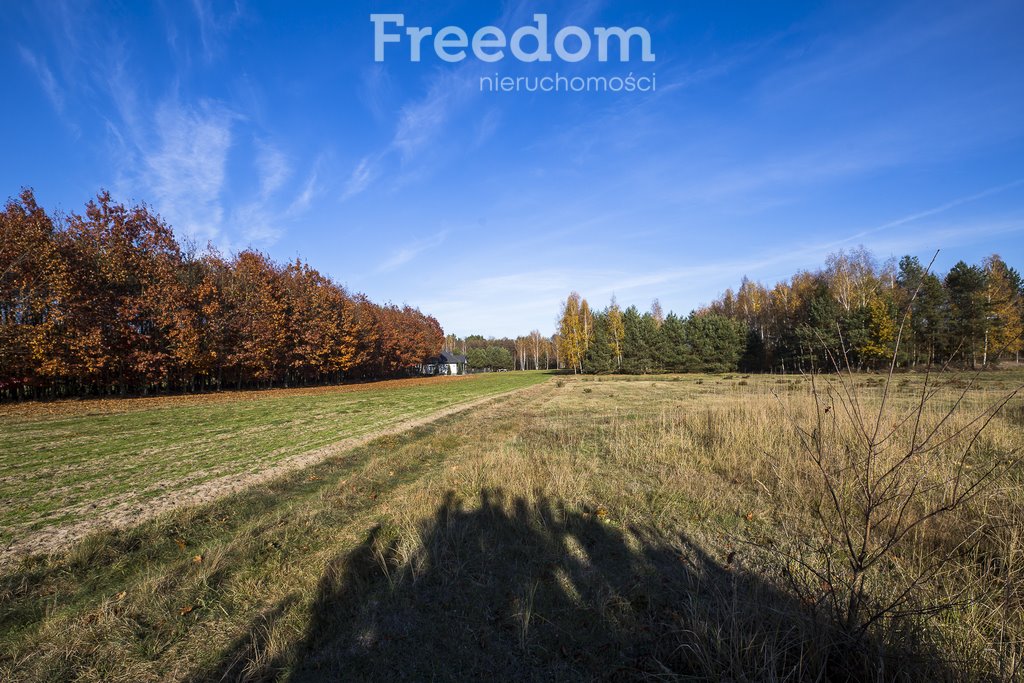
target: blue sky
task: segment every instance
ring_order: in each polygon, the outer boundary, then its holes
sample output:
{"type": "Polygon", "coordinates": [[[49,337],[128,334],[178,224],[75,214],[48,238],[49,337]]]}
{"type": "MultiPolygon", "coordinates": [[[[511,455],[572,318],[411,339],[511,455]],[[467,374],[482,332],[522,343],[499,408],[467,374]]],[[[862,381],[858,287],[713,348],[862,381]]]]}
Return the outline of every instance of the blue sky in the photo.
{"type": "Polygon", "coordinates": [[[666,308],[686,313],[748,276],[770,284],[798,270],[819,266],[828,252],[863,244],[881,258],[911,253],[926,259],[940,247],[939,269],[997,252],[1019,269],[1024,266],[1024,10],[1022,2],[741,3],[723,2],[397,2],[222,3],[181,1],[158,3],[7,3],[1,31],[6,106],[0,109],[0,186],[8,196],[29,185],[48,209],[77,210],[102,186],[124,201],[147,201],[183,236],[232,252],[252,245],[283,261],[299,255],[336,280],[379,301],[409,303],[437,316],[447,331],[501,336],[552,330],[560,299],[575,288],[599,308],[615,293],[621,303],[646,309],[656,296],[666,308]],[[410,62],[406,45],[387,46],[383,63],[374,57],[372,12],[403,13],[407,25],[475,29],[492,24],[511,32],[546,12],[552,34],[565,25],[643,27],[651,33],[655,62],[598,62],[595,55],[578,63],[444,62],[426,44],[422,62],[410,62]],[[481,93],[481,75],[542,76],[557,72],[569,76],[657,75],[654,93],[481,93]]]}

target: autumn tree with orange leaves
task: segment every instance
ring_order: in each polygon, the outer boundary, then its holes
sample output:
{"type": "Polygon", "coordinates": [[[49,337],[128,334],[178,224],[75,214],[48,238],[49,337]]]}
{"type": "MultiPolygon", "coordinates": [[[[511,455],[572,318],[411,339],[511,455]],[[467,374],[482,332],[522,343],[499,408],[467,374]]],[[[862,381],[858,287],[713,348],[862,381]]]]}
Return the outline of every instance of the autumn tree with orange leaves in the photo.
{"type": "Polygon", "coordinates": [[[0,210],[0,399],[165,391],[217,390],[225,386],[263,387],[391,376],[407,373],[440,350],[445,336],[437,320],[412,307],[375,304],[361,294],[352,294],[300,260],[281,266],[264,254],[248,249],[227,260],[212,248],[200,256],[182,250],[170,227],[144,205],[129,207],[114,202],[106,191],[87,204],[84,213],[53,218],[38,205],[31,190],[24,191],[0,210]]]}

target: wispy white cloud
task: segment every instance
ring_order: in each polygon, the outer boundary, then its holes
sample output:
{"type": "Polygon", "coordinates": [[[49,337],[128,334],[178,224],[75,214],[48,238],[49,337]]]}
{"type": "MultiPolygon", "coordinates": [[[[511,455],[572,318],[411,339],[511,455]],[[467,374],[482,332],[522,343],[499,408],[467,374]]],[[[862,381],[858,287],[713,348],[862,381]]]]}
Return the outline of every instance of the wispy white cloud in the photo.
{"type": "Polygon", "coordinates": [[[260,194],[262,198],[267,198],[281,188],[289,178],[292,172],[288,159],[279,149],[266,142],[258,142],[256,160],[260,186],[260,194]]]}
{"type": "Polygon", "coordinates": [[[212,7],[204,0],[193,0],[193,7],[199,28],[201,42],[205,53],[209,59],[212,54],[212,47],[213,35],[216,30],[212,7]]]}
{"type": "Polygon", "coordinates": [[[826,144],[802,150],[794,150],[783,156],[733,166],[714,174],[705,172],[706,176],[677,190],[676,199],[712,201],[733,199],[740,195],[746,196],[763,189],[782,189],[789,191],[817,183],[868,172],[898,164],[908,156],[906,150],[881,136],[861,136],[856,140],[849,139],[839,144],[826,144]]]}
{"type": "Polygon", "coordinates": [[[497,335],[516,336],[535,326],[548,333],[552,330],[560,302],[573,290],[580,292],[596,307],[602,307],[615,293],[621,302],[632,302],[643,308],[656,297],[665,295],[667,283],[691,285],[706,282],[708,278],[723,273],[722,264],[701,264],[638,275],[622,268],[573,266],[518,270],[497,275],[463,279],[456,276],[449,278],[458,282],[456,287],[445,287],[426,298],[423,305],[459,335],[482,333],[497,335]]]}
{"type": "Polygon", "coordinates": [[[322,157],[318,158],[295,195],[284,192],[293,173],[286,156],[269,142],[257,144],[256,166],[260,181],[260,190],[251,200],[232,207],[227,222],[251,244],[271,245],[279,239],[288,225],[308,210],[320,189],[318,181],[322,157]]]}
{"type": "Polygon", "coordinates": [[[462,68],[451,71],[439,72],[432,81],[425,96],[420,99],[406,104],[401,110],[391,146],[399,152],[404,163],[414,159],[416,155],[435,141],[438,134],[449,121],[454,110],[462,105],[473,93],[472,78],[462,68]]]}
{"type": "Polygon", "coordinates": [[[158,107],[155,116],[156,147],[143,150],[143,180],[155,195],[157,208],[170,223],[193,237],[214,240],[220,236],[225,212],[221,202],[225,182],[228,153],[232,143],[232,122],[235,117],[233,113],[214,103],[205,103],[197,107],[185,106],[173,101],[166,101],[158,107]]]}
{"type": "Polygon", "coordinates": [[[596,308],[604,305],[615,293],[623,305],[634,304],[643,309],[655,297],[681,315],[712,300],[728,287],[736,287],[743,274],[770,284],[799,270],[823,264],[827,254],[863,243],[881,258],[909,253],[929,253],[939,248],[947,249],[987,238],[1024,233],[1024,217],[1018,211],[1000,215],[977,215],[960,218],[947,216],[960,207],[1024,186],[1024,178],[947,201],[866,228],[850,230],[845,235],[780,244],[777,248],[743,253],[666,267],[654,266],[644,269],[605,263],[601,258],[594,259],[596,265],[574,265],[571,260],[564,265],[535,268],[528,267],[480,276],[453,271],[424,297],[423,305],[459,335],[480,332],[514,336],[540,323],[552,325],[559,304],[572,289],[581,292],[596,308]]]}
{"type": "Polygon", "coordinates": [[[278,240],[282,234],[282,224],[281,217],[264,202],[258,200],[233,207],[230,213],[229,220],[248,244],[270,244],[278,240]]]}
{"type": "Polygon", "coordinates": [[[916,212],[857,233],[848,239],[860,239],[868,235],[898,227],[946,212],[957,207],[987,198],[1017,187],[1024,185],[1024,177],[1007,183],[987,188],[976,193],[961,197],[928,209],[916,212]]]}
{"type": "MultiPolygon", "coordinates": [[[[360,161],[346,183],[341,195],[343,201],[368,190],[384,173],[384,168],[395,155],[403,168],[395,180],[395,186],[401,186],[410,179],[422,176],[423,161],[429,151],[443,148],[449,153],[452,147],[475,148],[487,141],[498,129],[502,119],[494,109],[472,124],[476,134],[470,137],[445,135],[459,114],[480,97],[479,77],[489,72],[489,66],[469,59],[459,64],[434,71],[428,79],[422,96],[409,99],[400,107],[393,134],[388,144],[360,161]]],[[[385,111],[384,102],[391,99],[393,90],[390,74],[381,64],[363,70],[360,96],[365,105],[379,118],[385,111]]],[[[526,1],[504,2],[501,14],[492,23],[497,26],[509,28],[527,21],[535,9],[526,1]]],[[[574,5],[569,14],[573,22],[585,24],[600,11],[604,4],[603,0],[588,0],[574,5]]]]}
{"type": "Polygon", "coordinates": [[[65,103],[64,95],[45,59],[22,45],[18,45],[18,50],[22,59],[35,73],[45,94],[57,112],[63,115],[65,103]]]}
{"type": "Polygon", "coordinates": [[[474,137],[474,147],[479,147],[485,143],[492,137],[499,127],[501,119],[501,115],[499,110],[495,108],[491,108],[482,116],[476,126],[476,133],[474,137]]]}
{"type": "Polygon", "coordinates": [[[387,103],[392,99],[394,86],[389,72],[384,63],[376,63],[362,70],[361,85],[359,91],[360,99],[375,118],[381,121],[387,114],[387,103]]]}
{"type": "Polygon", "coordinates": [[[207,0],[193,0],[192,7],[198,28],[179,32],[181,16],[165,17],[168,44],[179,67],[163,81],[140,78],[136,44],[111,24],[92,33],[77,30],[86,20],[86,8],[73,2],[54,6],[52,20],[46,22],[55,56],[49,64],[38,53],[19,45],[22,60],[36,72],[55,109],[81,114],[78,103],[91,104],[105,131],[112,176],[101,180],[120,199],[148,201],[178,233],[200,243],[208,240],[226,252],[247,242],[268,245],[312,206],[322,187],[321,154],[300,179],[295,178],[299,164],[277,138],[272,138],[265,123],[255,121],[260,112],[247,109],[255,106],[249,89],[229,100],[191,97],[184,73],[193,67],[188,52],[201,53],[209,62],[222,52],[228,34],[244,16],[242,3],[219,8],[207,0]]]}
{"type": "MultiPolygon", "coordinates": [[[[428,152],[440,149],[445,132],[457,114],[479,95],[478,79],[483,70],[481,65],[466,61],[455,67],[436,71],[430,76],[424,95],[406,101],[399,110],[393,134],[388,144],[374,153],[361,159],[346,183],[341,196],[342,202],[367,190],[382,176],[390,160],[397,157],[402,173],[395,178],[397,187],[417,175],[428,152]]],[[[381,69],[371,69],[364,74],[363,98],[372,109],[379,106],[389,86],[388,74],[381,69]]],[[[494,133],[500,120],[494,116],[479,125],[477,137],[469,139],[468,145],[478,144],[494,133]]],[[[445,141],[460,146],[467,145],[465,138],[445,141]]]]}
{"type": "Polygon", "coordinates": [[[343,202],[361,193],[367,189],[375,178],[379,171],[377,167],[379,159],[372,157],[364,157],[354,169],[345,185],[341,198],[343,202]]]}
{"type": "Polygon", "coordinates": [[[424,252],[438,246],[444,242],[449,232],[446,228],[429,237],[405,245],[397,250],[387,259],[378,266],[378,272],[390,272],[408,263],[424,252]]]}
{"type": "Polygon", "coordinates": [[[886,15],[858,31],[848,31],[845,26],[815,42],[805,42],[807,48],[800,50],[792,61],[771,73],[761,84],[760,91],[767,100],[784,101],[801,91],[843,82],[855,77],[898,66],[900,62],[916,53],[944,43],[949,38],[999,19],[998,14],[1008,14],[1001,20],[1014,20],[1009,13],[1015,11],[1014,2],[989,2],[985,3],[938,4],[890,3],[886,15]]]}
{"type": "Polygon", "coordinates": [[[57,115],[76,138],[82,134],[78,123],[73,118],[67,107],[65,89],[61,86],[45,58],[24,46],[19,44],[18,51],[25,64],[33,71],[39,82],[40,87],[53,107],[57,115]]]}
{"type": "Polygon", "coordinates": [[[231,5],[231,11],[218,14],[217,10],[220,5],[215,5],[207,0],[193,0],[192,4],[199,30],[199,35],[204,57],[207,62],[213,61],[222,50],[221,42],[226,34],[242,16],[242,4],[237,2],[231,5]]]}
{"type": "Polygon", "coordinates": [[[866,29],[855,32],[838,32],[813,44],[790,64],[776,70],[763,81],[761,89],[766,98],[774,100],[785,100],[798,91],[846,79],[854,75],[882,68],[959,30],[967,24],[996,9],[995,5],[984,7],[982,3],[961,6],[954,11],[922,12],[920,6],[893,4],[891,13],[881,21],[870,24],[866,29]]]}
{"type": "Polygon", "coordinates": [[[288,208],[288,214],[297,214],[305,211],[310,207],[315,196],[319,193],[320,189],[319,182],[319,163],[317,163],[309,174],[302,188],[292,201],[288,208]]]}

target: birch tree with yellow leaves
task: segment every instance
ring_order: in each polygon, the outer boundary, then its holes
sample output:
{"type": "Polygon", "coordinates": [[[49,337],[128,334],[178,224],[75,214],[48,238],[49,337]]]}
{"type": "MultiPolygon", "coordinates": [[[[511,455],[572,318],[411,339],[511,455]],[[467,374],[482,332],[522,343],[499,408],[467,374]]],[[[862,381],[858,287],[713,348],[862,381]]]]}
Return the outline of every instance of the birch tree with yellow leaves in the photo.
{"type": "Polygon", "coordinates": [[[1012,353],[1019,362],[1024,334],[1020,289],[1021,285],[1021,277],[1002,260],[997,253],[983,260],[983,266],[986,277],[985,295],[988,306],[988,318],[989,324],[986,328],[983,357],[983,364],[987,364],[991,352],[999,356],[1005,353],[1012,353]]]}

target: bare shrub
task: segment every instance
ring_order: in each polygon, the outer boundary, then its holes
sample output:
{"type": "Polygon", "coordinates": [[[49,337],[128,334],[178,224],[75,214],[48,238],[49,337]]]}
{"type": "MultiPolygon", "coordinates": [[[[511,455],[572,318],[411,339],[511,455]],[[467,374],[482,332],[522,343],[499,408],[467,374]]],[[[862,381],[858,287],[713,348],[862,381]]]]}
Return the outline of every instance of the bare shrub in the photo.
{"type": "Polygon", "coordinates": [[[796,530],[797,544],[772,550],[785,556],[787,575],[805,602],[828,611],[852,644],[863,643],[870,629],[884,625],[889,629],[909,628],[915,617],[927,617],[970,602],[972,585],[963,578],[964,558],[978,555],[981,542],[994,521],[986,509],[997,482],[1019,462],[1019,439],[1000,438],[986,431],[995,417],[1021,390],[1020,386],[995,398],[973,395],[979,375],[947,381],[929,367],[919,392],[897,392],[894,377],[899,346],[910,311],[909,303],[897,334],[888,374],[861,389],[847,359],[842,335],[838,357],[830,353],[831,373],[809,375],[814,412],[811,416],[787,414],[808,467],[790,486],[812,512],[811,529],[796,530]]]}

